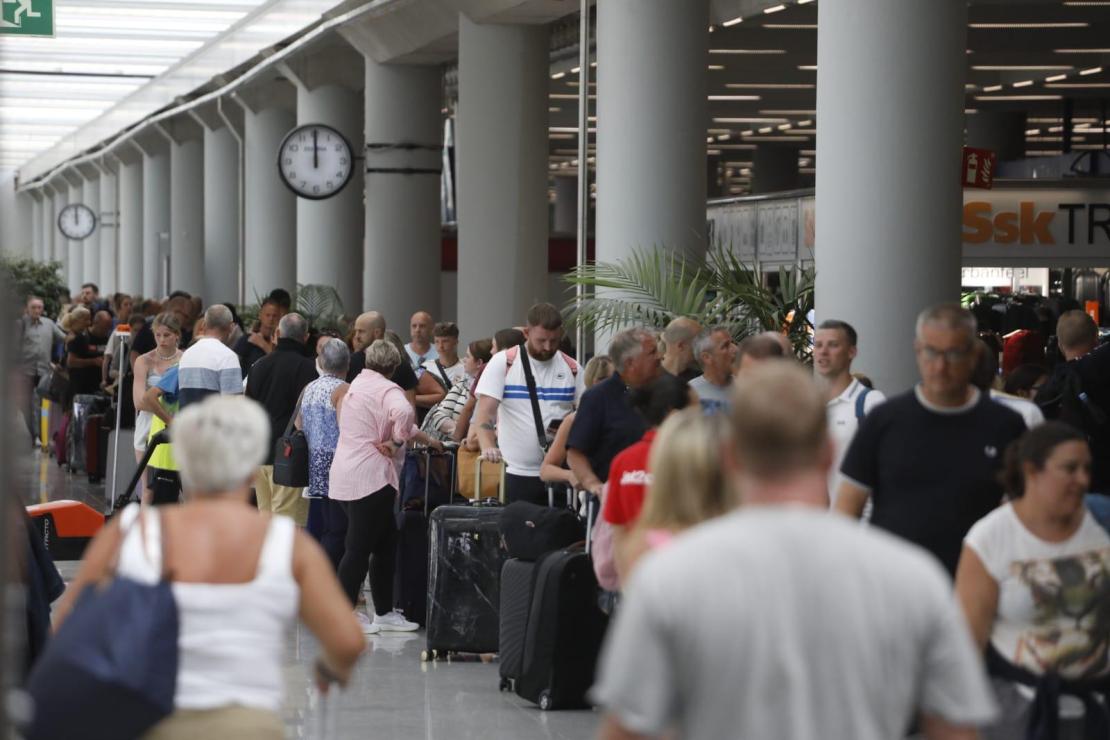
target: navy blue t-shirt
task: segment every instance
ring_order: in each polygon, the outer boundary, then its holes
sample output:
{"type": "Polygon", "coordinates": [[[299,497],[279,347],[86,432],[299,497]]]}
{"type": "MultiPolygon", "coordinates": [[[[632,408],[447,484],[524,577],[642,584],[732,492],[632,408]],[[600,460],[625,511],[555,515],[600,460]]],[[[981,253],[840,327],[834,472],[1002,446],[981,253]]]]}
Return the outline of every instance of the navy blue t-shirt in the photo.
{"type": "Polygon", "coordinates": [[[607,481],[611,462],[616,455],[641,439],[648,428],[647,421],[629,405],[629,389],[617,373],[585,392],[581,398],[567,442],[568,449],[572,448],[586,454],[597,477],[603,482],[607,481]]]}

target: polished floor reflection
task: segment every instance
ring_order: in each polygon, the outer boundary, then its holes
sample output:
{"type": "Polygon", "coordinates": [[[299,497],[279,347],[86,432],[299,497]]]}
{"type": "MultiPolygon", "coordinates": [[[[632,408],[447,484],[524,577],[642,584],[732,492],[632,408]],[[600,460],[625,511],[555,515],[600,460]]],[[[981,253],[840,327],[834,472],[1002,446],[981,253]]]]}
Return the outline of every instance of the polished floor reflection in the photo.
{"type": "MultiPolygon", "coordinates": [[[[327,739],[423,740],[580,740],[594,736],[600,715],[591,711],[568,711],[546,712],[510,693],[500,693],[497,661],[484,662],[477,658],[423,664],[419,658],[424,646],[424,633],[370,635],[371,650],[364,655],[348,690],[331,695],[323,706],[311,682],[311,667],[317,652],[316,640],[299,623],[290,633],[284,667],[287,688],[285,714],[288,738],[327,739]]],[[[84,477],[70,474],[37,452],[29,454],[23,476],[27,503],[63,499],[79,499],[102,511],[105,505],[104,485],[90,485],[84,477]]],[[[60,562],[59,568],[68,581],[76,571],[77,562],[60,562]]]]}

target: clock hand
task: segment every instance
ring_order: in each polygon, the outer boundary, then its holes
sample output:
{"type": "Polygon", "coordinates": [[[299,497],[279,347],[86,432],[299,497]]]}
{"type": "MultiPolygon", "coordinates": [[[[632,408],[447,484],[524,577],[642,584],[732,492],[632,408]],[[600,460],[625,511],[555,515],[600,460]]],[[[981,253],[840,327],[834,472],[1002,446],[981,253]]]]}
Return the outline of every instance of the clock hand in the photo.
{"type": "Polygon", "coordinates": [[[313,131],[313,147],[314,169],[318,169],[318,146],[317,142],[318,138],[318,132],[315,128],[313,131]]]}

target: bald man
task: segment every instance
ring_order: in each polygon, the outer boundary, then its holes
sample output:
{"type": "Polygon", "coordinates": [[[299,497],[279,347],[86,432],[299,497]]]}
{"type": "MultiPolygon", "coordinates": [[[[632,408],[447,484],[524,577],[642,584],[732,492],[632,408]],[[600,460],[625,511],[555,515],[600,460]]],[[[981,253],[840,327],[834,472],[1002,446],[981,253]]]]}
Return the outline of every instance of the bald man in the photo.
{"type": "Polygon", "coordinates": [[[703,329],[696,320],[684,317],[680,317],[671,321],[663,331],[662,338],[665,346],[663,358],[661,362],[663,370],[687,383],[701,374],[695,364],[694,349],[694,342],[703,329]]]}
{"type": "Polygon", "coordinates": [[[410,328],[411,342],[405,345],[405,350],[410,364],[418,376],[423,373],[423,364],[438,360],[438,353],[432,343],[433,329],[434,324],[432,315],[425,311],[418,311],[410,318],[410,328]]]}
{"type": "MultiPolygon", "coordinates": [[[[362,314],[355,320],[352,342],[354,351],[351,356],[347,380],[349,384],[365,369],[365,351],[376,340],[385,338],[387,327],[386,318],[380,312],[370,311],[362,314]]],[[[419,381],[412,368],[408,363],[402,362],[395,371],[391,379],[404,390],[406,395],[415,408],[415,392],[419,381]]]]}

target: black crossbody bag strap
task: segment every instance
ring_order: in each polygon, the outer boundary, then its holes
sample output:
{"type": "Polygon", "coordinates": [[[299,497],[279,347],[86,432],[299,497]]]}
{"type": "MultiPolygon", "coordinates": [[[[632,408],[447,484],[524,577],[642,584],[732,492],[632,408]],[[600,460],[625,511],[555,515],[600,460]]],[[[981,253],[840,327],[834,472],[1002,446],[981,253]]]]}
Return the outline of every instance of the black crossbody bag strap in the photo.
{"type": "Polygon", "coordinates": [[[448,375],[444,367],[438,358],[435,363],[442,380],[445,390],[450,390],[452,384],[448,375]]]}
{"type": "Polygon", "coordinates": [[[546,454],[549,444],[542,420],[542,416],[539,406],[537,386],[531,368],[526,346],[522,344],[519,351],[533,413],[537,436],[542,450],[546,454]]]}
{"type": "Polygon", "coordinates": [[[288,438],[294,427],[296,419],[301,409],[304,391],[303,388],[296,402],[295,407],[289,420],[282,436],[288,438]]]}

